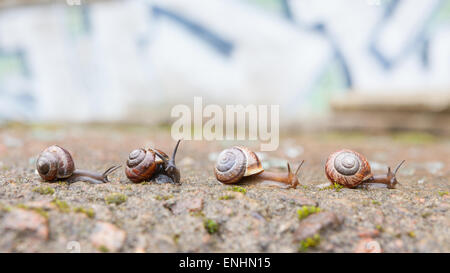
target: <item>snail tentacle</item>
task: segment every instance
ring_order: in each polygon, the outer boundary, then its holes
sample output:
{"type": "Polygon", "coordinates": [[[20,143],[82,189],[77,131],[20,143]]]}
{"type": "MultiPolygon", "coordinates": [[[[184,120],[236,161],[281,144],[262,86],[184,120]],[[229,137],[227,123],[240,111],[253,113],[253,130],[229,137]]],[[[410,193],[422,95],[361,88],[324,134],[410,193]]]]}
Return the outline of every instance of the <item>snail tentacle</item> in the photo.
{"type": "Polygon", "coordinates": [[[402,160],[398,165],[395,170],[393,174],[396,175],[396,174],[399,169],[403,164],[406,160],[402,160]]]}
{"type": "Polygon", "coordinates": [[[304,162],[304,159],[299,165],[295,173],[291,172],[291,167],[289,163],[287,163],[287,170],[288,170],[287,174],[271,172],[265,171],[250,177],[247,179],[258,180],[262,181],[262,184],[269,185],[277,186],[283,188],[294,188],[294,189],[298,186],[299,182],[298,175],[300,169],[304,162]]]}
{"type": "Polygon", "coordinates": [[[393,189],[395,188],[397,184],[401,184],[397,181],[396,175],[399,169],[403,164],[405,161],[404,159],[396,168],[394,172],[392,172],[390,167],[388,167],[388,171],[387,174],[375,175],[363,181],[362,184],[369,184],[367,185],[376,184],[382,184],[389,189],[393,189]]]}
{"type": "Polygon", "coordinates": [[[76,182],[81,181],[89,182],[93,184],[97,184],[106,183],[110,182],[108,178],[108,176],[121,167],[121,165],[116,165],[109,168],[105,171],[106,172],[101,173],[85,170],[75,170],[73,174],[67,180],[67,182],[72,183],[76,182]]]}

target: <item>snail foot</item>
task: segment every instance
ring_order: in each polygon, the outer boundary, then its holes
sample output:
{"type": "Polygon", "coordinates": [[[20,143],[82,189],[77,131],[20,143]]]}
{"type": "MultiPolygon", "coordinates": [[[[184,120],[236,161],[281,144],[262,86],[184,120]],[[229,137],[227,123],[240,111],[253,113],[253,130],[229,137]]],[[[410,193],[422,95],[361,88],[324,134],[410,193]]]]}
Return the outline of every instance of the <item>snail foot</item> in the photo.
{"type": "Polygon", "coordinates": [[[163,184],[170,183],[175,184],[173,180],[168,176],[163,174],[159,174],[150,180],[158,184],[163,184]]]}
{"type": "Polygon", "coordinates": [[[66,181],[70,184],[77,182],[84,182],[94,184],[101,184],[109,182],[107,181],[106,181],[94,178],[87,176],[72,176],[74,177],[69,177],[66,181]]]}

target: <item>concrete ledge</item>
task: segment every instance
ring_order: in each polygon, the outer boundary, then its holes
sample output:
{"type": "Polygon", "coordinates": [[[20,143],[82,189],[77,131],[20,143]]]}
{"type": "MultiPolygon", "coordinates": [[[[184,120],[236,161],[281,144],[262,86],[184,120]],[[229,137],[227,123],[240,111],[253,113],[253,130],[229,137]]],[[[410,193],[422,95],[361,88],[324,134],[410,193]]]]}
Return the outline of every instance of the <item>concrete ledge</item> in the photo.
{"type": "Polygon", "coordinates": [[[332,129],[346,129],[369,130],[419,130],[448,135],[450,134],[450,93],[439,92],[398,94],[381,93],[377,94],[364,94],[355,92],[346,94],[332,99],[331,106],[333,113],[330,119],[329,127],[332,129]]]}
{"type": "Polygon", "coordinates": [[[433,91],[427,92],[407,92],[402,93],[396,92],[371,92],[371,94],[359,92],[352,92],[331,98],[331,106],[334,111],[376,111],[405,112],[411,112],[446,113],[450,113],[450,90],[445,92],[443,91],[437,92],[433,91]]]}

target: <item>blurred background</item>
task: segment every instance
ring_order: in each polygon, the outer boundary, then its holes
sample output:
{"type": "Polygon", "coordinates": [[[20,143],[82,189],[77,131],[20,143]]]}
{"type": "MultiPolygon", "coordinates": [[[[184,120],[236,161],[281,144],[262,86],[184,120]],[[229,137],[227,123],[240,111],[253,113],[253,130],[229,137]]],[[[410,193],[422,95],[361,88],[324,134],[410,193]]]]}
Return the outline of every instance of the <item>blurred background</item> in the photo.
{"type": "Polygon", "coordinates": [[[20,122],[31,123],[118,123],[171,124],[170,112],[173,105],[181,104],[193,105],[193,96],[202,96],[204,104],[280,104],[281,128],[299,129],[416,130],[448,135],[450,131],[450,0],[353,0],[337,1],[315,0],[122,0],[89,1],[85,0],[0,0],[0,123],[20,122]]]}

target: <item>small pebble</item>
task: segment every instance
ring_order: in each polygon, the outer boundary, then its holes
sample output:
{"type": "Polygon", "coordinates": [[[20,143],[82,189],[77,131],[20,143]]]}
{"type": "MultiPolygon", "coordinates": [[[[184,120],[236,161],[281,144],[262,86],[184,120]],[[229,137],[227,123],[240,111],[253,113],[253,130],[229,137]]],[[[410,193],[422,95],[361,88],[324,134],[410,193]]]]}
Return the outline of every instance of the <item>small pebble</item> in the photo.
{"type": "Polygon", "coordinates": [[[104,252],[115,252],[119,251],[122,247],[125,241],[126,236],[126,232],[120,229],[114,225],[110,223],[104,222],[97,222],[95,227],[90,238],[93,245],[100,250],[104,252]]]}
{"type": "Polygon", "coordinates": [[[358,236],[362,238],[370,238],[379,236],[380,232],[379,230],[375,229],[366,229],[364,230],[360,230],[362,231],[358,232],[358,236]]]}
{"type": "Polygon", "coordinates": [[[14,209],[6,215],[3,221],[5,228],[21,232],[28,232],[31,236],[39,239],[44,240],[48,239],[49,232],[47,219],[43,216],[36,212],[22,209],[14,209]]]}
{"type": "Polygon", "coordinates": [[[317,202],[298,193],[289,193],[281,192],[278,197],[279,197],[280,201],[287,202],[285,201],[295,203],[296,205],[303,206],[317,206],[317,202]]]}
{"type": "Polygon", "coordinates": [[[341,220],[333,212],[325,211],[326,212],[321,212],[313,214],[301,221],[297,229],[294,234],[296,241],[301,241],[314,236],[314,235],[327,228],[336,228],[341,224],[341,220]]]}
{"type": "Polygon", "coordinates": [[[183,199],[176,201],[173,205],[173,203],[168,205],[169,208],[172,212],[173,213],[177,215],[180,214],[187,212],[192,212],[201,211],[203,207],[203,199],[201,198],[185,198],[187,199],[183,199]]]}

